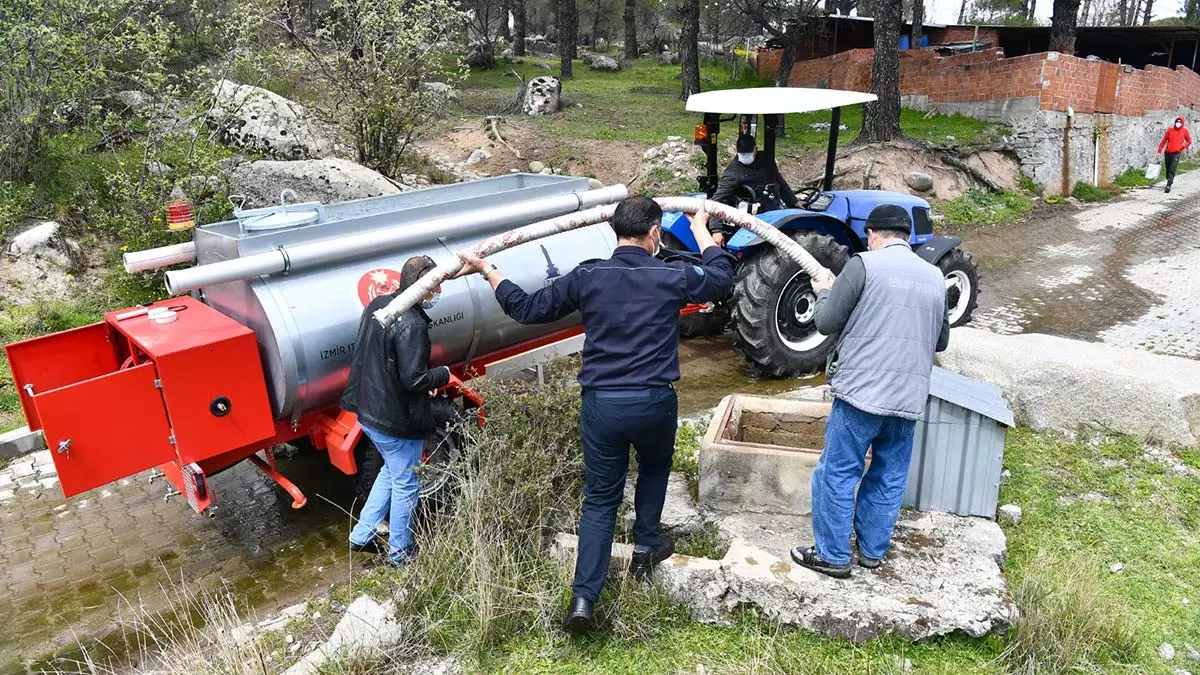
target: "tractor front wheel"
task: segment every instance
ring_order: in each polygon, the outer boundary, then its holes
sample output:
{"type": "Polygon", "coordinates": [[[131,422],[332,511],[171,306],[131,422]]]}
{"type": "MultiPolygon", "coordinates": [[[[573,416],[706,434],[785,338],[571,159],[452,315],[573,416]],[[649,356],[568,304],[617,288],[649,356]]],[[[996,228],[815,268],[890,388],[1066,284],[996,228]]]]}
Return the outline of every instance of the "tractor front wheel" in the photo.
{"type": "MultiPolygon", "coordinates": [[[[815,327],[815,295],[812,290],[810,277],[794,262],[773,247],[766,248],[742,264],[738,271],[734,291],[733,309],[735,346],[765,375],[779,378],[809,375],[823,370],[826,357],[834,343],[834,337],[820,334],[815,327]]],[[[836,274],[840,273],[850,256],[849,250],[831,237],[811,232],[798,232],[791,237],[821,264],[836,274]]]]}
{"type": "Polygon", "coordinates": [[[980,289],[980,277],[977,265],[970,254],[960,249],[956,248],[946,254],[937,265],[944,275],[947,295],[947,313],[951,327],[957,327],[968,323],[977,306],[980,289]]]}

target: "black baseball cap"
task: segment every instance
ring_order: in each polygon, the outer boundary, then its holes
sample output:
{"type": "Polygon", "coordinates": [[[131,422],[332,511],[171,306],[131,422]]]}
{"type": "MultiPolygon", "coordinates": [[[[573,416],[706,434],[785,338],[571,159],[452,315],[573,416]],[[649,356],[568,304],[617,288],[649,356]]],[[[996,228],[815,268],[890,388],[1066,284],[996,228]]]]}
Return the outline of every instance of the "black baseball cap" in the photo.
{"type": "Polygon", "coordinates": [[[865,227],[869,230],[891,230],[900,231],[911,234],[912,228],[911,216],[905,208],[895,205],[885,205],[876,206],[868,216],[865,227]]]}

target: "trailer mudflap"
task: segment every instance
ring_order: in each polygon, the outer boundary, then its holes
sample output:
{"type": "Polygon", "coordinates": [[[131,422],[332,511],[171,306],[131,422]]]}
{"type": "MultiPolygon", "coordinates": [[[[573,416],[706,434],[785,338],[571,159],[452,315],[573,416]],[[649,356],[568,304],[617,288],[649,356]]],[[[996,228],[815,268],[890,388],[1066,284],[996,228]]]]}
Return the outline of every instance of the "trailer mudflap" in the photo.
{"type": "Polygon", "coordinates": [[[47,445],[52,455],[64,496],[69,497],[177,459],[160,391],[156,386],[157,373],[153,364],[147,363],[32,395],[32,401],[44,430],[47,445]],[[120,436],[121,443],[112,442],[116,434],[120,436]],[[121,426],[119,434],[114,433],[114,426],[121,426]]]}

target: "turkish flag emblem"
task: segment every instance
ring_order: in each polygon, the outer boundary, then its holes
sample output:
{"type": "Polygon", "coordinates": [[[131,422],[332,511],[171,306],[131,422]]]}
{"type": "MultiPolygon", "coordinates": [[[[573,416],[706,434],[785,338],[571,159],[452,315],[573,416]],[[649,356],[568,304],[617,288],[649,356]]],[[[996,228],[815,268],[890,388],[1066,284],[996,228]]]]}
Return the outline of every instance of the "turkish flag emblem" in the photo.
{"type": "Polygon", "coordinates": [[[358,295],[361,303],[365,307],[373,300],[382,295],[388,295],[394,293],[399,289],[400,281],[400,273],[394,270],[385,268],[380,268],[369,271],[362,276],[358,284],[358,295]]]}

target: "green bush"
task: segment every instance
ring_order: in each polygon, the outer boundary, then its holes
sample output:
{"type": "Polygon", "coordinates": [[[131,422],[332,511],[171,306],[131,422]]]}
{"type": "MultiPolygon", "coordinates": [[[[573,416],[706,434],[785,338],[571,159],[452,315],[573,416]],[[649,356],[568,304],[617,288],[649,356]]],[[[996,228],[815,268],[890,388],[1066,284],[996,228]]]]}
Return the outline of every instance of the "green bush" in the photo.
{"type": "Polygon", "coordinates": [[[1036,195],[1041,195],[1044,191],[1044,187],[1027,175],[1021,174],[1019,181],[1019,188],[1024,191],[1036,195]]]}
{"type": "Polygon", "coordinates": [[[1093,202],[1107,200],[1120,191],[1098,187],[1089,183],[1083,182],[1077,182],[1072,192],[1072,196],[1078,200],[1084,202],[1093,202]]]}
{"type": "Polygon", "coordinates": [[[1032,205],[1031,200],[1023,194],[1008,191],[994,193],[979,189],[974,189],[956,199],[943,203],[938,207],[944,213],[946,226],[958,226],[974,224],[993,224],[1015,220],[1029,211],[1032,205]]]}

